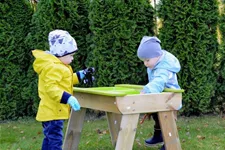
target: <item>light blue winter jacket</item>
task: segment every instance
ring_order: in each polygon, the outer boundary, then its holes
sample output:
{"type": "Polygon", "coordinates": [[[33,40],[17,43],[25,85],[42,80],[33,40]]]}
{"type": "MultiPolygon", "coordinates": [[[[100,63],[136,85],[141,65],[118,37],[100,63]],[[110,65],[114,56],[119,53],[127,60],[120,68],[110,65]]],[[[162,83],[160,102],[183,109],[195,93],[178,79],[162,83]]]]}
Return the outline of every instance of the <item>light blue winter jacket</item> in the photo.
{"type": "Polygon", "coordinates": [[[143,91],[146,93],[160,93],[166,88],[180,89],[180,87],[177,80],[177,76],[176,73],[178,73],[180,71],[181,67],[178,59],[172,54],[162,49],[163,53],[161,57],[156,64],[153,69],[147,68],[148,78],[149,82],[148,84],[144,86],[143,91]]]}

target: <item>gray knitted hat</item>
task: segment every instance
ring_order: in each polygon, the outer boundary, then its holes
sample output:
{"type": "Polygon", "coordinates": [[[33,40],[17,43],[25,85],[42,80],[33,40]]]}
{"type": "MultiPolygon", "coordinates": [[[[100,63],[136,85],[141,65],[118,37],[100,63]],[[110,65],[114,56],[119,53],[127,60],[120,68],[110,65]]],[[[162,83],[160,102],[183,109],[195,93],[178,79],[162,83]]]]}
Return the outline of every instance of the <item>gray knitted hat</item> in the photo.
{"type": "Polygon", "coordinates": [[[144,36],[141,41],[137,51],[137,55],[141,60],[146,59],[157,57],[161,55],[162,55],[162,50],[160,45],[161,41],[156,37],[154,37],[144,36]]]}
{"type": "Polygon", "coordinates": [[[48,38],[50,48],[50,52],[51,54],[56,56],[57,57],[61,57],[70,54],[74,53],[78,48],[77,49],[77,44],[75,40],[67,31],[61,30],[54,30],[49,33],[48,38]]]}

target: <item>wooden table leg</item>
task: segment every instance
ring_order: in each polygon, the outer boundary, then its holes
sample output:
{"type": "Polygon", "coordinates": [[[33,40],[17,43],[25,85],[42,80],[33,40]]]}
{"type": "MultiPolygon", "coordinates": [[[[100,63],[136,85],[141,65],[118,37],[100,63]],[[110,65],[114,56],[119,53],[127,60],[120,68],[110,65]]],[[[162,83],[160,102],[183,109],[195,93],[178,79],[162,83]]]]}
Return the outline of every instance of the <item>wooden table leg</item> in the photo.
{"type": "Polygon", "coordinates": [[[78,145],[80,140],[81,134],[82,129],[86,112],[86,108],[81,108],[81,110],[76,112],[72,110],[70,116],[70,117],[67,128],[63,145],[63,150],[78,150],[78,145]]]}
{"type": "Polygon", "coordinates": [[[182,149],[181,146],[178,134],[177,128],[173,111],[167,111],[165,112],[158,112],[158,115],[162,132],[165,145],[166,149],[167,150],[180,150],[182,149]]]}
{"type": "Polygon", "coordinates": [[[130,114],[128,115],[122,115],[121,123],[117,141],[116,146],[116,150],[132,150],[133,144],[135,137],[137,126],[140,114],[130,114]]]}
{"type": "Polygon", "coordinates": [[[118,114],[110,112],[106,112],[107,119],[110,132],[112,144],[115,148],[116,144],[116,143],[118,136],[118,135],[120,128],[121,121],[122,115],[120,114],[118,114]]]}

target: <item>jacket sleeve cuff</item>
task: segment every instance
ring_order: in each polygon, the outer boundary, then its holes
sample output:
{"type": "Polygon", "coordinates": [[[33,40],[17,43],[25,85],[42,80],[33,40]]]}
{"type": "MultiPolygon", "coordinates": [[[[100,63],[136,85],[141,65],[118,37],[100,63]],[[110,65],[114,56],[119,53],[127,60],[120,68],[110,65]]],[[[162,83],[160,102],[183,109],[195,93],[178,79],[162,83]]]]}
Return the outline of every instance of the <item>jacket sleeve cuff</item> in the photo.
{"type": "Polygon", "coordinates": [[[151,93],[148,87],[146,86],[145,85],[143,89],[144,93],[151,93]]]}
{"type": "Polygon", "coordinates": [[[79,71],[76,72],[79,82],[81,82],[81,76],[79,71]]]}
{"type": "Polygon", "coordinates": [[[68,98],[72,95],[64,91],[61,99],[60,103],[67,104],[68,98]]]}
{"type": "Polygon", "coordinates": [[[78,78],[77,73],[73,73],[73,84],[77,84],[80,83],[78,78]]]}

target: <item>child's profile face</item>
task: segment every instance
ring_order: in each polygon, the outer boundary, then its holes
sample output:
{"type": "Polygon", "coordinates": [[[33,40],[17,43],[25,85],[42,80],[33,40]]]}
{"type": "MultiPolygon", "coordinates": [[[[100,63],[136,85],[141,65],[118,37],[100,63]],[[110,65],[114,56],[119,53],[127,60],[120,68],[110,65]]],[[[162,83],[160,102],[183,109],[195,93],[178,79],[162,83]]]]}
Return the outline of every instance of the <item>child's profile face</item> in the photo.
{"type": "Polygon", "coordinates": [[[59,57],[59,58],[63,63],[67,65],[71,63],[73,61],[74,57],[74,52],[73,54],[65,55],[67,56],[59,57]]]}
{"type": "Polygon", "coordinates": [[[144,64],[147,68],[153,69],[156,63],[159,59],[161,57],[153,57],[155,58],[151,58],[145,59],[143,60],[144,64]]]}

